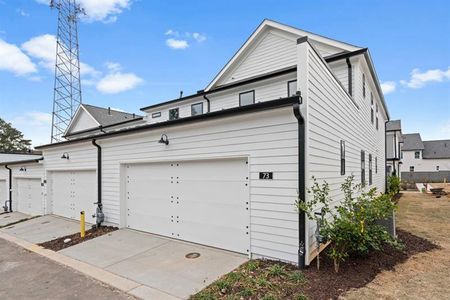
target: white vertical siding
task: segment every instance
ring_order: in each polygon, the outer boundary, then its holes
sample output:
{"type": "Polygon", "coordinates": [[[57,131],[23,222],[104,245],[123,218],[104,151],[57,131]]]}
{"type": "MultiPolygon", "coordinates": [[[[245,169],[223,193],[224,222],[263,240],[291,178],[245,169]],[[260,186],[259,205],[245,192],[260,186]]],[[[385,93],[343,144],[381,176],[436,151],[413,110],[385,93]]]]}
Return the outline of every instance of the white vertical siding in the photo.
{"type": "MultiPolygon", "coordinates": [[[[299,85],[305,98],[304,111],[307,122],[307,155],[306,159],[307,165],[307,187],[311,186],[313,182],[311,176],[316,177],[319,182],[327,181],[330,186],[330,195],[337,202],[342,201],[344,196],[340,188],[345,178],[353,174],[357,183],[361,182],[360,169],[361,150],[365,150],[367,188],[376,187],[379,192],[384,192],[385,181],[384,170],[384,119],[380,112],[379,129],[376,130],[370,119],[370,89],[367,89],[366,99],[362,99],[361,81],[356,80],[356,86],[354,100],[358,104],[358,108],[333,74],[326,66],[311,46],[307,42],[299,45],[299,74],[306,74],[306,76],[298,76],[299,80],[305,81],[299,85]],[[340,140],[346,141],[346,175],[340,175],[340,140]],[[372,154],[373,168],[373,184],[368,186],[369,172],[369,154],[372,154]],[[375,157],[377,157],[377,173],[375,173],[375,157]]],[[[314,222],[310,222],[307,230],[309,251],[313,251],[315,242],[314,237],[315,226],[314,222]]],[[[360,77],[359,71],[355,77],[360,77]]],[[[312,256],[306,258],[312,260],[312,256]]],[[[368,72],[366,78],[370,77],[368,72]]],[[[359,70],[358,66],[354,69],[359,70]]]]}

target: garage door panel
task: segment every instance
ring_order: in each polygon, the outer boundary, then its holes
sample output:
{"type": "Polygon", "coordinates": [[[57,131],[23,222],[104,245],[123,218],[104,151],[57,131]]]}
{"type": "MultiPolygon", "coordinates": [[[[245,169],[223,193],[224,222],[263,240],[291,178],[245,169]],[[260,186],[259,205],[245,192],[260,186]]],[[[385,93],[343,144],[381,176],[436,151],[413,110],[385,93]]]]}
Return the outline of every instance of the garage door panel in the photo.
{"type": "Polygon", "coordinates": [[[17,178],[16,181],[17,210],[23,213],[33,215],[38,215],[42,214],[43,210],[42,193],[41,179],[29,178],[17,178]]]}

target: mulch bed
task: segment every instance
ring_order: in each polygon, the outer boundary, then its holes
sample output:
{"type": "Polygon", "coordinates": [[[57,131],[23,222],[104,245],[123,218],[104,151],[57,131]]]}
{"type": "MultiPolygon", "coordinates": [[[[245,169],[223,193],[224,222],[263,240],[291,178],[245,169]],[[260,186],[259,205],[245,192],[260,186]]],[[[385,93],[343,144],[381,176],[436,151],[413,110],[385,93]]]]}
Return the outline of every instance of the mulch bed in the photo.
{"type": "Polygon", "coordinates": [[[119,229],[117,227],[109,226],[102,226],[98,228],[92,228],[86,231],[85,232],[85,237],[82,239],[79,232],[74,234],[58,238],[53,240],[38,244],[38,245],[43,247],[54,251],[58,251],[83,242],[109,233],[119,229]],[[71,241],[67,243],[63,241],[69,238],[71,241]]]}
{"type": "Polygon", "coordinates": [[[402,230],[397,230],[398,238],[404,243],[405,247],[403,251],[387,248],[382,251],[373,252],[365,257],[352,257],[340,265],[339,273],[335,273],[333,260],[323,253],[320,258],[321,265],[320,270],[316,270],[316,261],[312,262],[310,268],[300,271],[292,265],[266,260],[255,260],[247,262],[234,271],[224,276],[197,294],[190,299],[295,299],[336,299],[352,288],[359,288],[364,286],[375,278],[377,274],[385,270],[393,270],[396,265],[405,261],[413,255],[440,248],[429,241],[402,230]],[[273,272],[280,267],[284,271],[273,272]],[[250,264],[257,264],[256,268],[250,264]]]}

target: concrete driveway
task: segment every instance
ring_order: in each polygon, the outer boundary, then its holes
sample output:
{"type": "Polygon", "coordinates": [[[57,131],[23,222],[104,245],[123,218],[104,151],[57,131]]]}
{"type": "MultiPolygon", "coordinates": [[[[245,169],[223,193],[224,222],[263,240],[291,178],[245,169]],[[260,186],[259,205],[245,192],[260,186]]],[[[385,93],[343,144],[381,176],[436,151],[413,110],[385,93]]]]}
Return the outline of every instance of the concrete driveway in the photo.
{"type": "MultiPolygon", "coordinates": [[[[46,215],[41,217],[40,217],[16,224],[0,229],[0,231],[27,241],[33,243],[40,243],[71,234],[75,233],[79,231],[79,222],[51,215],[46,215]]],[[[18,218],[18,213],[12,213],[10,218],[18,218]]],[[[0,218],[5,215],[0,215],[0,218]]],[[[22,214],[20,215],[27,216],[22,214]]]]}
{"type": "Polygon", "coordinates": [[[104,269],[108,271],[135,281],[151,288],[179,298],[186,299],[224,274],[228,273],[247,260],[246,256],[222,250],[174,240],[154,235],[126,229],[122,229],[60,251],[62,254],[104,269]],[[200,253],[199,258],[185,258],[188,253],[200,253]]]}
{"type": "Polygon", "coordinates": [[[4,226],[11,223],[19,221],[23,219],[29,218],[31,216],[18,212],[13,212],[11,213],[4,213],[0,214],[0,227],[4,226]]]}

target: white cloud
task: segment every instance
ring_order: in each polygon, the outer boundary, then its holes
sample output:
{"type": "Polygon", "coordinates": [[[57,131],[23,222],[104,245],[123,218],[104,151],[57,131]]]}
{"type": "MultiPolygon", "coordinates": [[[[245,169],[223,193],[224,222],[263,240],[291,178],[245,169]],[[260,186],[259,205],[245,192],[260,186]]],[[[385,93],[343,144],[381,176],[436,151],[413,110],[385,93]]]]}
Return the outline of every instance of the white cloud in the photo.
{"type": "Polygon", "coordinates": [[[143,83],[143,80],[133,73],[127,73],[115,72],[110,74],[109,74],[102,78],[96,85],[97,90],[103,93],[108,94],[115,94],[119,93],[133,89],[142,83],[143,83]]]}
{"type": "Polygon", "coordinates": [[[113,62],[106,62],[105,65],[108,69],[109,70],[112,72],[117,72],[121,70],[121,65],[119,63],[113,62]]]}
{"type": "MultiPolygon", "coordinates": [[[[129,9],[131,7],[133,0],[78,0],[78,2],[81,6],[86,12],[86,16],[81,16],[81,19],[87,22],[91,22],[100,21],[106,23],[114,23],[117,19],[117,15],[121,14],[125,9],[129,9]]],[[[49,4],[50,0],[34,0],[37,2],[43,4],[49,4]]]]}
{"type": "Polygon", "coordinates": [[[411,77],[408,81],[406,80],[401,80],[400,83],[405,86],[411,88],[415,89],[424,87],[427,83],[432,82],[442,82],[445,80],[450,80],[450,68],[449,66],[447,70],[433,69],[422,72],[418,69],[414,69],[411,73],[411,77]]]}
{"type": "Polygon", "coordinates": [[[166,45],[171,48],[174,49],[185,49],[189,47],[189,45],[187,41],[185,40],[181,40],[170,38],[166,40],[166,45]]]}
{"type": "Polygon", "coordinates": [[[175,31],[171,29],[170,29],[166,31],[165,34],[166,35],[178,37],[179,36],[179,32],[177,31],[175,31]]]}
{"type": "Polygon", "coordinates": [[[22,9],[16,9],[16,12],[20,15],[24,17],[27,17],[31,15],[24,10],[22,9]]]}
{"type": "Polygon", "coordinates": [[[13,44],[8,43],[2,39],[0,39],[0,70],[3,70],[11,72],[18,76],[27,75],[38,72],[36,66],[26,54],[22,52],[20,48],[13,44]]]}
{"type": "Polygon", "coordinates": [[[34,146],[48,143],[50,142],[51,126],[52,118],[50,113],[41,112],[35,111],[29,111],[31,112],[26,112],[21,115],[17,116],[10,121],[14,127],[18,128],[24,135],[27,139],[31,139],[34,146]]]}
{"type": "Polygon", "coordinates": [[[392,81],[389,81],[381,83],[381,88],[383,92],[383,94],[387,95],[388,94],[394,92],[396,89],[396,82],[392,81]]]}
{"type": "Polygon", "coordinates": [[[206,40],[207,39],[206,35],[200,33],[194,32],[192,35],[193,38],[198,42],[202,42],[206,40]]]}
{"type": "Polygon", "coordinates": [[[21,48],[29,55],[39,60],[39,64],[44,67],[50,70],[54,70],[55,66],[56,48],[56,36],[48,34],[38,36],[34,37],[29,40],[21,45],[21,48]]]}

